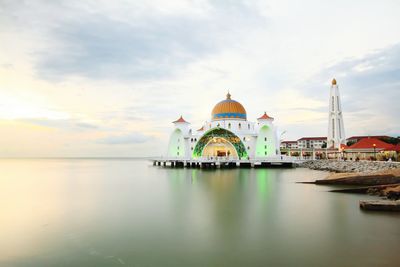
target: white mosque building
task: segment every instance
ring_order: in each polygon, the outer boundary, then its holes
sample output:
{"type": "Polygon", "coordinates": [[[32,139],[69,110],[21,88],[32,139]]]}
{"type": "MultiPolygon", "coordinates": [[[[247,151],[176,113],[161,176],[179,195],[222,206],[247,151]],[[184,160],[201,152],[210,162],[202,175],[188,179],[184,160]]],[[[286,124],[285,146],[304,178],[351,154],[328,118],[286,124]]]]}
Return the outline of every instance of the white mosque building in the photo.
{"type": "Polygon", "coordinates": [[[221,158],[246,160],[249,159],[255,159],[266,160],[275,158],[280,154],[279,147],[279,140],[277,136],[277,130],[273,123],[274,119],[265,113],[254,122],[247,120],[247,114],[245,109],[239,102],[232,99],[230,94],[228,93],[225,99],[216,104],[212,110],[211,115],[211,120],[204,123],[200,129],[194,130],[190,127],[190,123],[184,120],[182,116],[177,120],[173,122],[174,129],[170,137],[167,154],[167,158],[172,158],[185,160],[198,159],[212,159],[221,158]]]}

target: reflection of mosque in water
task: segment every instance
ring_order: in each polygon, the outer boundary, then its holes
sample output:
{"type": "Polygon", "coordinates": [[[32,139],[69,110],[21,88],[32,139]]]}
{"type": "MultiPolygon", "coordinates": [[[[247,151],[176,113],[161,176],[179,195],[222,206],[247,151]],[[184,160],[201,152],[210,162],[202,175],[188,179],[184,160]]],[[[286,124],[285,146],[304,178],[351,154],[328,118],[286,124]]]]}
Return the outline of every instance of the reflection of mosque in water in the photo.
{"type": "Polygon", "coordinates": [[[249,227],[256,227],[265,228],[267,225],[260,225],[260,221],[268,223],[267,211],[276,211],[282,208],[279,202],[283,196],[281,188],[282,184],[282,170],[260,169],[234,169],[226,170],[206,171],[198,169],[176,169],[167,169],[170,195],[175,209],[171,211],[174,217],[184,219],[181,227],[190,231],[198,227],[200,228],[207,227],[209,222],[213,224],[213,228],[206,232],[213,236],[219,236],[222,241],[233,237],[231,236],[245,234],[249,227]],[[250,221],[249,218],[249,213],[253,214],[250,221]]]}
{"type": "Polygon", "coordinates": [[[192,159],[222,157],[233,159],[266,159],[276,157],[279,153],[278,149],[279,145],[276,128],[273,124],[274,119],[265,113],[257,119],[257,123],[253,122],[247,120],[247,114],[245,108],[238,102],[232,99],[228,92],[226,99],[216,104],[211,113],[211,120],[204,123],[200,129],[194,131],[190,128],[190,124],[181,117],[174,122],[175,127],[170,137],[167,156],[183,160],[192,159]]]}

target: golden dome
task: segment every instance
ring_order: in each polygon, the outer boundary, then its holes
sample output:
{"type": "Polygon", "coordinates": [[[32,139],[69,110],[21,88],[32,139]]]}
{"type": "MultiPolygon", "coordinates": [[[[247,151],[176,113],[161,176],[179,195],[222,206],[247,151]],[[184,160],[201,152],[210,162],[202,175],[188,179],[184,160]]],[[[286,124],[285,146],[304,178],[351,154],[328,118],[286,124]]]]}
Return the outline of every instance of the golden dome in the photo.
{"type": "Polygon", "coordinates": [[[336,85],[337,83],[336,79],[334,78],[332,81],[332,85],[336,85]]]}
{"type": "Polygon", "coordinates": [[[245,109],[240,103],[236,101],[231,99],[231,96],[228,91],[227,97],[226,99],[216,104],[212,111],[212,120],[224,120],[228,119],[239,120],[246,120],[247,118],[246,110],[245,109]]]}

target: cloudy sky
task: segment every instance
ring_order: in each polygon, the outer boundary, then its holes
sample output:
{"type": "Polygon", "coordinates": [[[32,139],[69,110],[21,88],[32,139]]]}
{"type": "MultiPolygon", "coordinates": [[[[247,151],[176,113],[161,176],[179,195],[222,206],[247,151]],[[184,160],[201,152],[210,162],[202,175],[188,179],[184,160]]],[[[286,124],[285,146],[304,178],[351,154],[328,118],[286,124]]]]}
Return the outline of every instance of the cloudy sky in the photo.
{"type": "Polygon", "coordinates": [[[342,96],[346,135],[383,134],[400,136],[400,15],[400,1],[339,0],[335,1],[305,0],[301,1],[269,0],[173,0],[119,1],[79,0],[38,1],[0,0],[0,157],[103,156],[146,156],[162,154],[166,150],[168,136],[172,128],[171,122],[182,115],[196,128],[209,118],[211,110],[216,103],[224,98],[228,88],[234,98],[243,104],[251,121],[265,112],[273,116],[285,140],[296,139],[305,136],[327,136],[327,109],[330,81],[336,76],[342,96]]]}

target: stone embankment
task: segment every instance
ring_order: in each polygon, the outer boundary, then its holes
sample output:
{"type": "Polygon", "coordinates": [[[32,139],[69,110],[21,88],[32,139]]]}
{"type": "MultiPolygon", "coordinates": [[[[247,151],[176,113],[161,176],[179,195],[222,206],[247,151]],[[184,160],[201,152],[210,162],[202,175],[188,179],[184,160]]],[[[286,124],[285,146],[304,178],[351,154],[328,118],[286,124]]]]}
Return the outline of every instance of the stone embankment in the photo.
{"type": "Polygon", "coordinates": [[[313,184],[322,185],[348,185],[352,188],[342,188],[329,191],[331,192],[354,193],[364,193],[384,197],[388,200],[368,201],[360,201],[360,207],[367,210],[400,211],[400,162],[388,162],[360,161],[356,162],[352,161],[340,161],[318,160],[303,162],[300,166],[312,169],[336,172],[331,174],[324,179],[314,181],[313,184]]]}
{"type": "Polygon", "coordinates": [[[388,170],[400,168],[400,162],[376,161],[346,161],[324,160],[310,160],[300,164],[300,167],[311,168],[309,169],[337,172],[343,173],[344,172],[348,173],[352,172],[363,173],[367,173],[379,171],[384,170],[388,170]]]}

